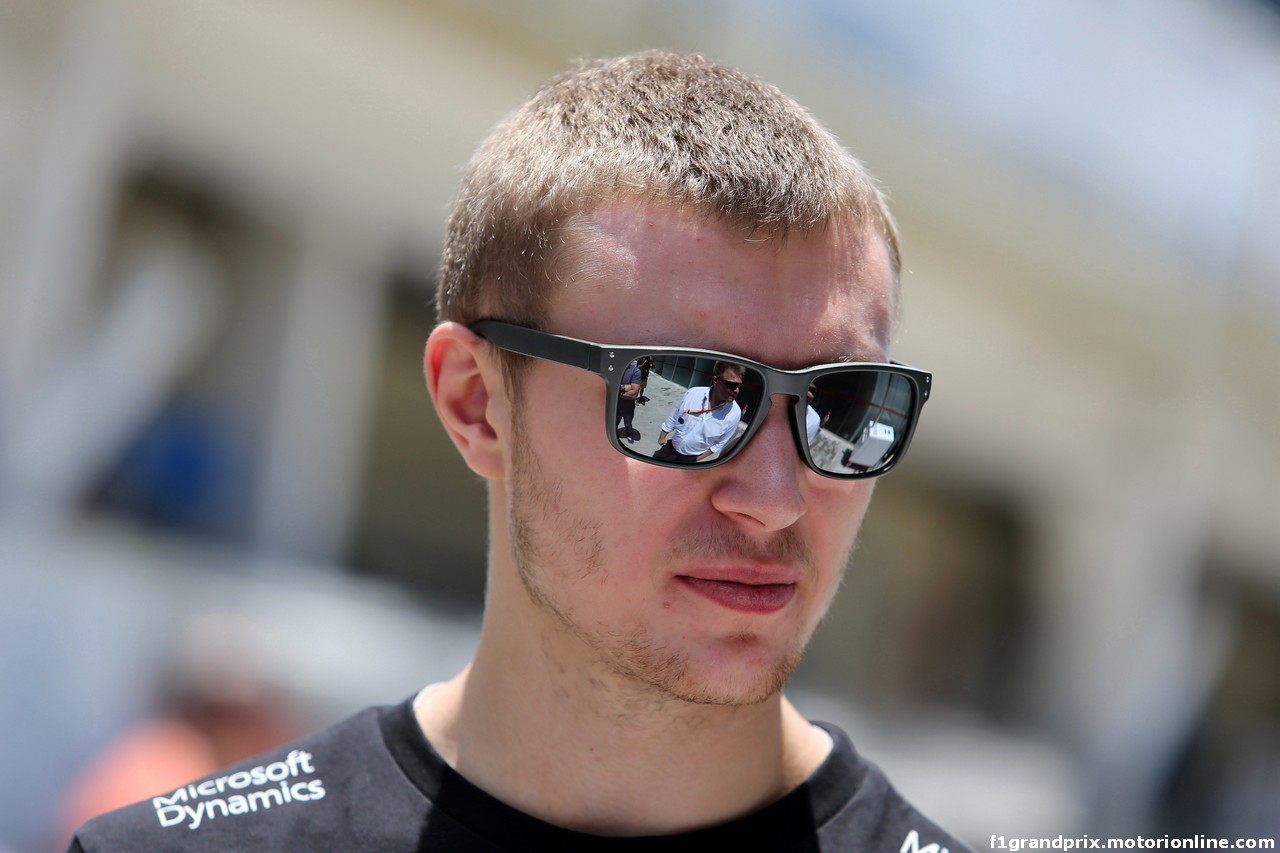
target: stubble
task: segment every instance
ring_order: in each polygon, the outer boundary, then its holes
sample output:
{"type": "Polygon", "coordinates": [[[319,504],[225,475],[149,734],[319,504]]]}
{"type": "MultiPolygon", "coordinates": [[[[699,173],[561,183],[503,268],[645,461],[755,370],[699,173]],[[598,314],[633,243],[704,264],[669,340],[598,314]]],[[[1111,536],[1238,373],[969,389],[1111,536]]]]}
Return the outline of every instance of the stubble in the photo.
{"type": "MultiPolygon", "coordinates": [[[[735,680],[698,672],[688,652],[671,647],[656,636],[652,625],[642,622],[610,629],[586,623],[558,591],[574,583],[610,584],[602,521],[586,518],[564,505],[562,482],[548,475],[533,452],[522,423],[517,418],[512,423],[513,468],[508,497],[512,555],[521,582],[531,601],[586,646],[604,669],[654,699],[701,705],[734,706],[761,703],[780,692],[796,669],[809,636],[797,637],[765,670],[735,680]]],[[[670,559],[739,557],[751,561],[801,564],[810,573],[816,568],[807,544],[790,528],[761,544],[728,524],[706,530],[673,532],[667,549],[670,559]]],[[[746,634],[721,639],[722,643],[749,645],[759,638],[746,634]]]]}

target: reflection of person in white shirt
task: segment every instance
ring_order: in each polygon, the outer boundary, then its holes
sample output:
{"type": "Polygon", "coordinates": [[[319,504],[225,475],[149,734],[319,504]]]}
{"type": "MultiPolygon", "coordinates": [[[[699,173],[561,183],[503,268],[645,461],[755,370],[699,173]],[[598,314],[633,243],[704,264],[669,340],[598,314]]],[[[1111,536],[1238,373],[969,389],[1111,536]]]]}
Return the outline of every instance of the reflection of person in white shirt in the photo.
{"type": "Polygon", "coordinates": [[[807,393],[806,426],[806,433],[808,441],[811,443],[820,429],[830,417],[830,413],[821,416],[818,411],[812,406],[815,396],[815,387],[811,384],[807,393]]]}
{"type": "Polygon", "coordinates": [[[703,460],[720,451],[734,435],[742,416],[742,409],[735,401],[742,385],[743,369],[728,362],[717,362],[714,367],[712,385],[690,387],[663,423],[659,439],[660,446],[653,458],[690,463],[703,460]]]}

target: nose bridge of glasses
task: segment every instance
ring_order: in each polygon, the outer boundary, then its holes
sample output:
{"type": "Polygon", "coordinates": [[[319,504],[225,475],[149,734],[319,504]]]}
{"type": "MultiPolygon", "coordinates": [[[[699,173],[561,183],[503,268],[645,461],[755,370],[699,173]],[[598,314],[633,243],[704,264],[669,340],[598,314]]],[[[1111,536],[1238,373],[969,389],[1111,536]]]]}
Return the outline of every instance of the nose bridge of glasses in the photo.
{"type": "Polygon", "coordinates": [[[775,441],[780,442],[790,448],[795,432],[796,418],[794,414],[796,407],[794,394],[783,392],[775,392],[771,389],[768,395],[759,395],[752,405],[744,410],[743,418],[748,428],[736,450],[741,451],[745,445],[762,445],[775,441]]]}
{"type": "Polygon", "coordinates": [[[787,432],[788,436],[799,436],[797,431],[802,423],[802,397],[791,391],[781,391],[770,388],[768,395],[761,395],[752,423],[752,440],[759,441],[759,433],[769,428],[770,420],[774,422],[773,429],[781,428],[787,432]]]}
{"type": "Polygon", "coordinates": [[[807,397],[807,393],[814,381],[808,372],[795,373],[772,369],[768,369],[765,379],[770,397],[784,396],[798,401],[803,400],[807,397]]]}
{"type": "Polygon", "coordinates": [[[776,410],[790,425],[789,430],[793,432],[799,429],[811,381],[807,373],[792,373],[761,365],[748,368],[755,374],[753,382],[747,382],[737,400],[747,404],[746,415],[754,427],[753,433],[762,428],[765,424],[755,424],[762,416],[767,419],[772,411],[776,410]],[[754,400],[756,411],[752,412],[750,404],[754,400]]]}

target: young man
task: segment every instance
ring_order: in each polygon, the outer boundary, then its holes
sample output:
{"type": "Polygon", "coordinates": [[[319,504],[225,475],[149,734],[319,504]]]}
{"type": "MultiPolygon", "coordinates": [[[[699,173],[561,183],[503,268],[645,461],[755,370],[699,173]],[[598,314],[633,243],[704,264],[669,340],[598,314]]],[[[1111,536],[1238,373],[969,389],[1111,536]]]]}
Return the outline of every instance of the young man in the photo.
{"type": "Polygon", "coordinates": [[[837,728],[808,722],[781,691],[834,596],[877,476],[901,459],[930,386],[927,372],[887,362],[899,268],[895,227],[873,179],[805,111],[771,86],[698,57],[648,53],[588,64],[549,82],[481,145],[462,183],[446,239],[439,299],[443,322],[429,335],[424,370],[437,412],[466,463],[488,483],[491,536],[484,626],[474,662],[450,681],[428,687],[399,706],[372,709],[312,738],[85,826],[74,849],[576,850],[580,849],[958,851],[964,846],[905,803],[837,728]],[[660,460],[621,440],[616,430],[621,382],[650,356],[672,377],[704,375],[717,362],[739,424],[721,452],[660,460]],[[872,423],[892,423],[896,440],[855,471],[838,462],[872,423]],[[811,386],[829,414],[821,430],[809,435],[806,410],[811,386]],[[636,537],[636,518],[657,535],[636,537]]]}

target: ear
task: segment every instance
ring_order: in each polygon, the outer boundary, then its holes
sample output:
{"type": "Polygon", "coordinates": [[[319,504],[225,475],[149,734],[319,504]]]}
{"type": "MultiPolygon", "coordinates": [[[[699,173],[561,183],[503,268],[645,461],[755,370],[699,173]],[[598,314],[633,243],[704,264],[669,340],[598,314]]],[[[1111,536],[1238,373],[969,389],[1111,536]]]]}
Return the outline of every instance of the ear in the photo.
{"type": "Polygon", "coordinates": [[[424,368],[428,388],[438,415],[450,437],[468,465],[474,472],[488,480],[503,476],[502,441],[492,419],[507,409],[506,393],[499,366],[490,356],[485,341],[460,323],[446,322],[436,327],[429,337],[425,351],[424,368]]]}

